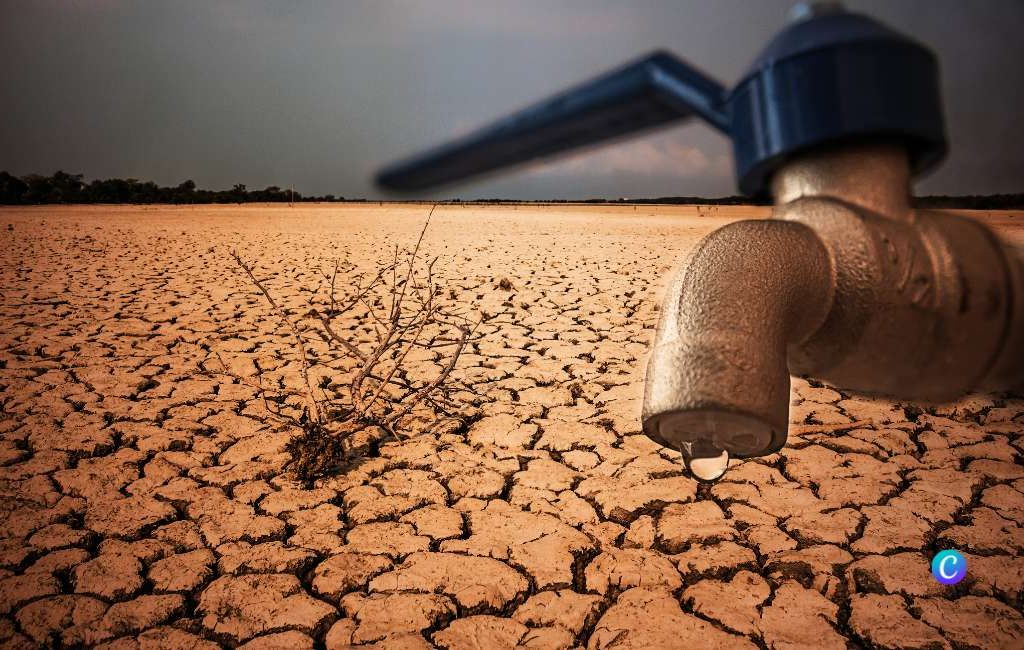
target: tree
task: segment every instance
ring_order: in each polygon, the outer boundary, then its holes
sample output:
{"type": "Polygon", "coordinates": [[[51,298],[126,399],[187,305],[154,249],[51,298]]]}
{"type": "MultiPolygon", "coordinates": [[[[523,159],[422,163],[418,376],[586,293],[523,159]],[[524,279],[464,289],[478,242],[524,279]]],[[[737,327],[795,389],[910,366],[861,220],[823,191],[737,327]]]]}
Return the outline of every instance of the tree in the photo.
{"type": "Polygon", "coordinates": [[[83,174],[69,174],[61,170],[57,170],[49,180],[53,191],[59,194],[59,202],[68,203],[78,202],[80,200],[82,191],[85,186],[83,180],[83,174]]]}
{"type": "Polygon", "coordinates": [[[28,192],[28,185],[23,181],[5,171],[0,171],[0,204],[19,204],[25,201],[25,194],[28,192]]]}
{"type": "Polygon", "coordinates": [[[60,201],[60,194],[55,190],[51,178],[35,174],[23,177],[22,179],[27,185],[27,190],[25,194],[25,202],[35,204],[52,203],[56,203],[60,201]]]}

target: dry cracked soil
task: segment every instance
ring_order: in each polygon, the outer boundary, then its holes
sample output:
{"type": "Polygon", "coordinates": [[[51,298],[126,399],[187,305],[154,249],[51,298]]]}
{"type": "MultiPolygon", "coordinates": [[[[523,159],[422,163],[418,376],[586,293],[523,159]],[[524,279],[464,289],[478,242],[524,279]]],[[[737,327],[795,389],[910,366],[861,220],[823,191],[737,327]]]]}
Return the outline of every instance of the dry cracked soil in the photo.
{"type": "MultiPolygon", "coordinates": [[[[716,485],[699,485],[684,475],[677,455],[640,436],[638,420],[645,358],[668,273],[701,235],[734,219],[765,215],[764,208],[510,206],[438,208],[424,243],[452,295],[487,313],[480,337],[459,361],[461,422],[435,428],[414,419],[400,440],[381,438],[362,462],[312,485],[296,483],[285,469],[290,430],[271,419],[250,385],[196,373],[200,362],[219,352],[238,375],[293,382],[300,367],[288,332],[227,255],[233,247],[250,260],[282,303],[299,309],[323,280],[318,270],[337,257],[369,270],[390,247],[414,242],[428,206],[45,207],[0,210],[0,645],[11,648],[93,646],[108,648],[508,648],[797,647],[1024,648],[1024,397],[978,393],[946,405],[895,403],[794,379],[789,442],[780,454],[736,463],[716,485]],[[930,557],[946,547],[961,549],[969,563],[968,579],[943,588],[929,574],[930,557]]],[[[979,215],[1022,243],[1024,215],[979,215]]],[[[424,354],[417,361],[428,373],[439,361],[424,354]]]]}

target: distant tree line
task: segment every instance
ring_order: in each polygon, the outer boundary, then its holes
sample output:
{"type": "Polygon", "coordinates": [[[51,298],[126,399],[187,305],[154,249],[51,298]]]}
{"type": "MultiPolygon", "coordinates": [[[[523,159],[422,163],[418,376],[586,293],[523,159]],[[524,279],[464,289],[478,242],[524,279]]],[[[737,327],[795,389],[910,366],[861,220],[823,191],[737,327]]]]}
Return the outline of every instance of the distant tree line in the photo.
{"type": "Polygon", "coordinates": [[[82,174],[70,174],[60,170],[49,176],[35,174],[17,177],[5,171],[0,171],[0,204],[115,203],[144,204],[167,203],[175,204],[204,203],[285,202],[316,201],[339,201],[345,198],[332,195],[318,196],[306,196],[288,189],[272,186],[259,190],[249,190],[245,184],[236,184],[229,190],[206,190],[197,188],[194,181],[187,180],[174,187],[162,187],[151,181],[141,181],[132,178],[124,179],[116,178],[84,182],[82,174]]]}
{"type": "MultiPolygon", "coordinates": [[[[286,188],[271,186],[261,190],[249,190],[245,184],[236,184],[229,190],[207,190],[197,188],[194,181],[187,180],[174,187],[162,187],[151,181],[117,178],[85,182],[82,174],[70,174],[60,170],[49,176],[35,174],[19,177],[0,170],[0,204],[15,205],[74,203],[180,204],[270,202],[365,202],[367,199],[355,199],[329,194],[321,196],[306,196],[286,188]]],[[[456,198],[437,202],[465,204],[524,204],[539,203],[552,204],[575,203],[601,204],[758,205],[770,205],[769,197],[726,196],[714,198],[687,196],[670,197],[526,201],[494,198],[466,200],[456,198]]],[[[998,209],[1024,209],[1024,193],[1014,194],[914,197],[913,205],[922,208],[998,209]]]]}
{"type": "Polygon", "coordinates": [[[912,200],[915,207],[941,209],[941,208],[990,210],[1011,209],[1024,209],[1024,193],[1016,194],[971,195],[961,196],[947,196],[943,195],[916,197],[912,200]]]}

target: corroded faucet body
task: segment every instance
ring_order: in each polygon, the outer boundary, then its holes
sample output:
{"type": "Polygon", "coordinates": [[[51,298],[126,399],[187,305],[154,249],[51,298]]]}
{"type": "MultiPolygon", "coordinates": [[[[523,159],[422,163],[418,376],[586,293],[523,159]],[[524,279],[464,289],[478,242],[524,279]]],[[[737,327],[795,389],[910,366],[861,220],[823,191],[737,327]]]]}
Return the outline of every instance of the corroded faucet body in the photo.
{"type": "Polygon", "coordinates": [[[770,182],[776,205],[772,219],[735,222],[711,234],[697,245],[669,288],[648,369],[643,418],[644,431],[657,442],[676,448],[690,442],[694,455],[714,455],[723,450],[740,457],[773,453],[786,442],[791,374],[805,375],[849,389],[917,400],[946,401],[972,389],[1000,390],[1024,386],[1024,251],[1010,247],[979,221],[945,212],[910,208],[910,169],[906,149],[897,143],[878,142],[822,148],[794,157],[775,172],[770,182]]]}

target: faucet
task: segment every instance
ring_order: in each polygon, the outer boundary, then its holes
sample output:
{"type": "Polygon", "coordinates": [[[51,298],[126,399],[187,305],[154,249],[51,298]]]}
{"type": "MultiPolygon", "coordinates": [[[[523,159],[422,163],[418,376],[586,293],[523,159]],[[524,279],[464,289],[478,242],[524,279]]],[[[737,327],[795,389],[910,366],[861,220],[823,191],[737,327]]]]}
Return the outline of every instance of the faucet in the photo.
{"type": "Polygon", "coordinates": [[[909,203],[910,161],[904,145],[882,138],[819,148],[791,157],[772,174],[770,185],[775,204],[772,219],[735,222],[711,233],[696,246],[670,286],[648,366],[643,411],[643,431],[658,443],[683,450],[689,458],[716,461],[724,451],[739,458],[778,452],[786,441],[791,374],[810,376],[850,390],[928,401],[946,401],[973,389],[1004,390],[1024,387],[1024,253],[1001,241],[979,221],[942,211],[914,210],[909,203]]]}
{"type": "Polygon", "coordinates": [[[791,21],[769,44],[731,91],[671,53],[659,51],[542,102],[451,143],[383,169],[377,184],[392,191],[417,191],[697,116],[732,140],[738,186],[745,195],[774,197],[771,219],[738,221],[716,230],[699,242],[670,284],[648,364],[642,419],[643,432],[658,443],[680,450],[695,477],[711,480],[723,473],[729,457],[763,456],[778,451],[786,442],[791,374],[811,376],[845,389],[927,401],[949,400],[971,390],[1024,390],[1024,252],[1003,241],[981,222],[948,212],[911,208],[911,180],[936,167],[947,151],[936,58],[928,48],[868,17],[825,2],[796,6],[791,21]]]}

